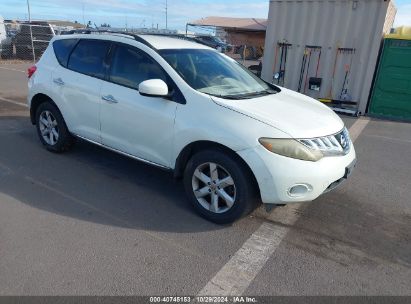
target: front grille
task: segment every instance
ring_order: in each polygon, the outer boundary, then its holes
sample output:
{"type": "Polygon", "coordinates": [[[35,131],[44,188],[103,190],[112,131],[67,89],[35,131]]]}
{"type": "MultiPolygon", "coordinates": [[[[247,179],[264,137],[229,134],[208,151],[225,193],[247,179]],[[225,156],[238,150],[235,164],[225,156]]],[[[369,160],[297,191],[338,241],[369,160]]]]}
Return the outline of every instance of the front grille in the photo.
{"type": "Polygon", "coordinates": [[[322,151],[324,155],[344,155],[349,152],[351,143],[348,131],[345,127],[343,130],[336,134],[327,136],[309,139],[300,139],[299,142],[314,150],[318,150],[322,151]]]}

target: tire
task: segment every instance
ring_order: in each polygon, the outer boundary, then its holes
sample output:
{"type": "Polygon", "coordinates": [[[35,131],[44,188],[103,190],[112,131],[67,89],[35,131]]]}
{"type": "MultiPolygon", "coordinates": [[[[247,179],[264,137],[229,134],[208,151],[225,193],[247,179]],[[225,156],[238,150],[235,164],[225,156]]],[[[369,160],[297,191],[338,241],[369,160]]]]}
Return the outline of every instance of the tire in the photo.
{"type": "Polygon", "coordinates": [[[256,51],[255,55],[256,59],[260,59],[263,56],[264,52],[264,47],[262,46],[258,46],[256,49],[256,51]]]}
{"type": "Polygon", "coordinates": [[[26,60],[33,60],[33,58],[32,51],[27,48],[26,48],[22,46],[16,46],[16,57],[17,59],[26,60]]]}
{"type": "Polygon", "coordinates": [[[11,59],[13,55],[12,47],[10,46],[3,46],[3,49],[1,51],[1,59],[11,59]]]}
{"type": "Polygon", "coordinates": [[[250,213],[254,208],[257,202],[256,195],[256,189],[252,175],[243,164],[234,157],[223,151],[218,149],[214,150],[206,150],[194,154],[188,162],[185,169],[184,176],[184,185],[187,195],[195,210],[202,216],[208,220],[218,224],[228,224],[250,213]],[[211,171],[217,172],[217,175],[211,173],[211,171]],[[196,194],[194,190],[200,190],[196,194]],[[214,184],[213,180],[218,180],[214,184]]]}
{"type": "Polygon", "coordinates": [[[246,60],[250,60],[255,59],[256,55],[256,50],[254,46],[241,46],[239,50],[239,53],[241,57],[241,59],[246,60]]]}
{"type": "Polygon", "coordinates": [[[50,102],[45,102],[40,104],[36,112],[36,127],[39,138],[42,143],[46,148],[48,150],[52,152],[59,153],[64,152],[70,149],[74,142],[74,137],[70,133],[62,116],[60,112],[56,106],[50,102]]]}

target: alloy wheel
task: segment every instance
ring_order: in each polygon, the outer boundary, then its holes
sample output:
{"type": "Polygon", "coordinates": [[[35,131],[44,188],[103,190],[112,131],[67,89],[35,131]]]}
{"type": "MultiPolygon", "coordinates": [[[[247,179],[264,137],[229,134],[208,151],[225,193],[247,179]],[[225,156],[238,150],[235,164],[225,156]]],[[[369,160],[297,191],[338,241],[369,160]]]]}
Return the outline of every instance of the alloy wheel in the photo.
{"type": "Polygon", "coordinates": [[[222,166],[212,162],[208,162],[200,165],[194,171],[192,178],[192,189],[195,196],[200,205],[207,210],[214,213],[223,213],[229,210],[234,204],[236,197],[236,189],[234,181],[229,172],[222,166]]]}
{"type": "Polygon", "coordinates": [[[56,119],[50,111],[44,110],[46,111],[41,112],[39,119],[39,127],[43,140],[48,144],[52,146],[56,144],[59,138],[59,131],[58,124],[56,119]]]}

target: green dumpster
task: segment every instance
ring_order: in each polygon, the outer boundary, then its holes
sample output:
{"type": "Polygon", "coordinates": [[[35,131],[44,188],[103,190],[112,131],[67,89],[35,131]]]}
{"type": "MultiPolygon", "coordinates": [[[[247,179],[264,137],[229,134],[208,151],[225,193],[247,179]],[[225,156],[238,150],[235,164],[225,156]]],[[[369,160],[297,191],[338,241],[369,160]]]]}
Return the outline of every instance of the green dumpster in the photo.
{"type": "Polygon", "coordinates": [[[386,36],[383,43],[383,47],[370,100],[369,114],[376,116],[406,120],[411,120],[411,30],[406,28],[399,28],[397,32],[386,36]]]}

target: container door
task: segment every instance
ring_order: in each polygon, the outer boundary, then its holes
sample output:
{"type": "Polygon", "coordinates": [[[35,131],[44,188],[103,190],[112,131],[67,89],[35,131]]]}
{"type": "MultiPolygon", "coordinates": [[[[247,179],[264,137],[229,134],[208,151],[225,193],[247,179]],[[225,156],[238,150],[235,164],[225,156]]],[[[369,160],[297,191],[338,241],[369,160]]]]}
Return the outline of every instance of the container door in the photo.
{"type": "Polygon", "coordinates": [[[380,61],[370,101],[369,113],[374,115],[400,119],[411,120],[411,40],[385,39],[383,51],[380,61]]]}

